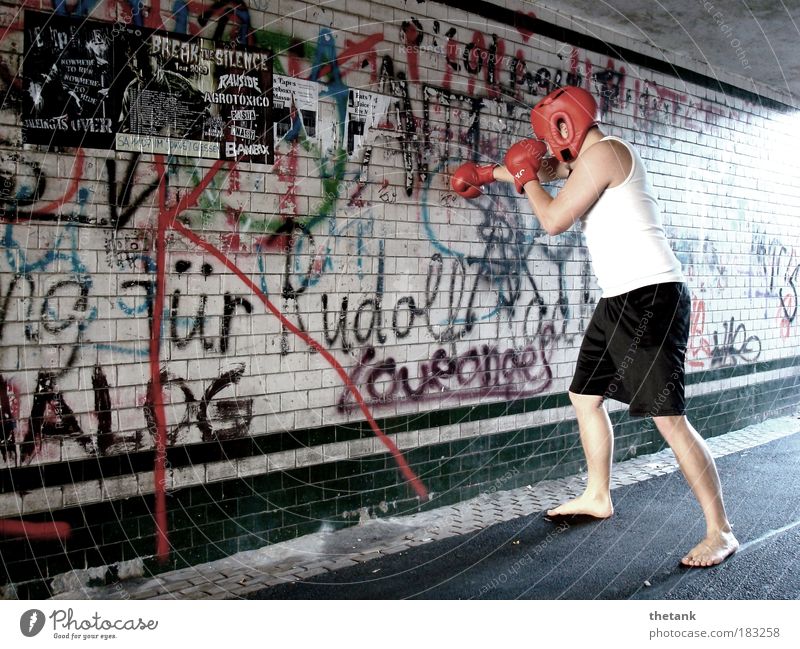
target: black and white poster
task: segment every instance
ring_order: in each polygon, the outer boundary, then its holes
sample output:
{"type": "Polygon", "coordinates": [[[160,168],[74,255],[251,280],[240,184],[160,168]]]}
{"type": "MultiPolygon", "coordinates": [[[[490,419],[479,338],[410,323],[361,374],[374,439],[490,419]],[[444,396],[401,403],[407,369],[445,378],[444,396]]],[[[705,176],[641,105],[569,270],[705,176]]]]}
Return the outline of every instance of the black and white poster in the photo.
{"type": "Polygon", "coordinates": [[[390,107],[392,103],[392,98],[388,96],[357,89],[350,89],[348,97],[348,102],[345,139],[347,154],[350,159],[362,157],[361,149],[368,143],[370,131],[383,128],[393,130],[388,124],[390,107]]]}
{"type": "Polygon", "coordinates": [[[26,12],[24,74],[26,81],[26,105],[23,109],[23,139],[29,143],[107,148],[123,151],[218,159],[267,164],[274,163],[274,136],[272,118],[272,53],[187,35],[73,19],[68,17],[26,12]]]}
{"type": "Polygon", "coordinates": [[[25,11],[24,42],[22,124],[23,143],[108,148],[112,146],[118,115],[117,97],[111,90],[114,77],[115,41],[110,23],[25,11]]]}
{"type": "Polygon", "coordinates": [[[274,107],[273,114],[276,142],[290,142],[307,138],[313,139],[317,138],[317,126],[319,107],[319,83],[297,78],[279,75],[275,75],[274,92],[274,107]]]}
{"type": "Polygon", "coordinates": [[[119,128],[115,143],[116,150],[148,152],[272,164],[274,160],[274,143],[272,123],[272,58],[269,52],[243,49],[201,38],[188,38],[181,35],[152,32],[135,41],[129,41],[127,63],[130,80],[122,92],[119,128]]]}

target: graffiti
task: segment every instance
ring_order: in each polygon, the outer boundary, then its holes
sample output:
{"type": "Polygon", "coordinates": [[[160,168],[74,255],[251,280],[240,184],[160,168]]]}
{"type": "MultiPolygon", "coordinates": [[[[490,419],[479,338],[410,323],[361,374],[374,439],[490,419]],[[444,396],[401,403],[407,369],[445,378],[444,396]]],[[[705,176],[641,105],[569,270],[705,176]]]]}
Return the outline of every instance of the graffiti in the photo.
{"type": "MultiPolygon", "coordinates": [[[[152,181],[143,188],[135,199],[132,196],[135,179],[136,170],[140,160],[140,153],[134,153],[129,162],[121,187],[117,184],[116,175],[116,159],[106,159],[107,191],[107,198],[110,211],[108,222],[115,234],[127,226],[138,208],[156,191],[158,184],[157,180],[152,181]]],[[[115,240],[110,247],[116,252],[118,248],[115,240]]],[[[107,225],[102,220],[100,225],[107,225]]]]}
{"type": "Polygon", "coordinates": [[[478,153],[480,137],[480,120],[481,110],[484,104],[482,99],[427,86],[423,86],[423,108],[424,160],[421,175],[427,178],[428,170],[427,160],[441,160],[444,164],[451,159],[469,159],[478,153]],[[433,112],[441,114],[440,119],[433,123],[432,116],[433,112]],[[439,145],[434,149],[433,141],[438,141],[439,145]]]}
{"type": "Polygon", "coordinates": [[[751,253],[755,258],[756,275],[763,287],[751,293],[756,297],[777,298],[779,306],[783,312],[782,317],[791,325],[796,320],[798,299],[797,282],[800,277],[800,260],[793,247],[785,245],[777,238],[767,241],[761,233],[755,233],[751,247],[751,253]]]}
{"type": "MultiPolygon", "coordinates": [[[[191,427],[197,425],[203,442],[231,439],[244,436],[248,433],[253,411],[253,399],[241,397],[235,393],[228,398],[224,398],[224,391],[233,391],[245,372],[245,365],[240,363],[213,380],[204,391],[200,399],[196,398],[194,391],[185,378],[175,375],[162,367],[159,376],[159,382],[165,395],[169,396],[169,417],[172,423],[168,427],[167,441],[169,446],[173,446],[191,441],[189,434],[191,427]]],[[[158,434],[158,426],[154,410],[156,406],[152,383],[148,387],[148,398],[144,405],[144,414],[152,440],[156,441],[158,434]]]]}
{"type": "MultiPolygon", "coordinates": [[[[408,365],[400,365],[391,356],[378,361],[376,351],[372,346],[365,349],[358,363],[350,372],[350,379],[355,385],[364,385],[372,406],[385,406],[404,400],[421,401],[431,399],[446,402],[451,395],[458,395],[458,399],[485,396],[509,400],[539,394],[551,386],[553,375],[549,362],[555,336],[551,326],[545,326],[538,343],[520,349],[508,348],[501,350],[496,346],[486,344],[471,348],[457,355],[443,347],[435,350],[428,361],[417,364],[415,377],[408,365]]],[[[349,393],[342,393],[337,405],[341,411],[352,410],[355,406],[349,393]]]]}
{"type": "Polygon", "coordinates": [[[22,461],[32,455],[34,446],[39,445],[44,438],[59,436],[80,436],[82,432],[74,413],[55,384],[55,377],[47,373],[39,373],[29,419],[30,423],[30,437],[20,444],[22,461]]]}
{"type": "Polygon", "coordinates": [[[687,365],[694,367],[705,367],[707,362],[713,368],[737,365],[739,363],[751,363],[757,361],[761,353],[762,347],[760,338],[755,335],[748,335],[746,325],[741,322],[737,324],[735,318],[731,317],[729,321],[723,323],[724,333],[720,334],[718,329],[709,335],[705,335],[706,313],[705,301],[693,296],[693,304],[690,325],[690,336],[687,348],[687,365]]]}
{"type": "Polygon", "coordinates": [[[62,521],[46,522],[39,522],[8,519],[2,519],[0,522],[0,537],[6,537],[26,539],[28,541],[65,541],[71,536],[72,528],[70,524],[62,521]]]}
{"type": "Polygon", "coordinates": [[[16,455],[16,449],[14,443],[15,436],[17,415],[12,408],[12,403],[16,401],[11,385],[7,383],[6,379],[0,374],[0,455],[5,462],[13,463],[16,455]]]}
{"type": "MultiPolygon", "coordinates": [[[[198,22],[201,27],[208,25],[212,18],[215,19],[214,39],[220,41],[226,40],[226,30],[229,22],[234,27],[235,41],[242,45],[250,45],[250,37],[252,33],[250,13],[247,3],[243,0],[216,0],[211,6],[202,12],[198,18],[198,22]]],[[[182,6],[181,11],[185,12],[188,8],[188,3],[182,6]]],[[[181,28],[187,23],[182,22],[181,28]]]]}
{"type": "MultiPolygon", "coordinates": [[[[646,78],[629,79],[622,62],[564,45],[547,64],[534,47],[532,13],[508,31],[479,30],[409,15],[392,31],[349,33],[325,27],[300,35],[272,31],[273,21],[254,12],[274,10],[275,2],[234,0],[140,4],[124,0],[115,12],[123,23],[155,27],[165,21],[177,32],[275,51],[275,69],[317,87],[321,99],[314,129],[304,128],[295,110],[271,170],[255,171],[245,164],[200,163],[180,157],[122,153],[103,161],[83,150],[44,152],[29,150],[0,153],[0,460],[8,467],[59,460],[61,453],[105,456],[154,449],[156,555],[167,555],[166,450],[176,445],[230,440],[254,434],[267,400],[262,379],[308,354],[341,382],[319,402],[310,396],[308,411],[325,408],[335,422],[363,419],[393,457],[404,481],[423,499],[427,489],[373,415],[418,402],[420,410],[483,400],[506,401],[564,389],[557,363],[568,362],[594,308],[598,293],[578,231],[551,240],[508,185],[497,183],[470,204],[449,189],[449,175],[463,160],[500,161],[512,140],[530,135],[529,110],[541,96],[566,83],[590,89],[606,119],[625,132],[632,125],[670,137],[685,128],[697,134],[737,113],[721,103],[664,87],[646,78]],[[365,86],[383,96],[381,113],[367,130],[346,126],[349,93],[365,86]],[[266,354],[267,364],[255,371],[255,355],[266,354]]],[[[690,369],[721,368],[759,361],[771,341],[797,335],[797,238],[754,233],[748,263],[733,258],[735,245],[750,246],[749,231],[726,240],[704,235],[690,241],[684,228],[686,273],[702,300],[695,298],[687,357],[690,369]],[[743,311],[718,321],[717,303],[749,290],[769,321],[761,328],[743,311]]],[[[18,60],[5,54],[0,69],[6,124],[18,123],[18,60]]],[[[88,16],[94,2],[58,3],[58,11],[88,16]]],[[[20,532],[22,522],[2,521],[0,535],[20,532]]],[[[2,128],[5,145],[16,140],[14,127],[2,128]]]]}
{"type": "Polygon", "coordinates": [[[35,368],[50,366],[54,376],[60,376],[74,366],[84,342],[86,327],[97,317],[96,309],[90,307],[88,298],[93,283],[78,251],[78,233],[74,224],[68,224],[49,247],[36,251],[28,250],[15,237],[15,226],[8,224],[0,244],[5,251],[5,259],[8,269],[5,273],[7,284],[0,300],[0,341],[6,345],[0,353],[24,341],[24,367],[35,368]],[[62,267],[65,279],[52,275],[52,268],[62,267]],[[37,260],[29,258],[37,252],[41,254],[37,260]]]}
{"type": "Polygon", "coordinates": [[[351,381],[346,371],[332,355],[314,339],[287,319],[255,284],[229,259],[219,250],[178,222],[173,222],[173,228],[180,234],[203,250],[211,254],[233,272],[261,301],[270,313],[277,317],[289,331],[318,352],[340,377],[356,401],[372,430],[392,455],[400,471],[421,500],[427,500],[428,496],[427,490],[420,480],[411,469],[399,449],[385,434],[378,425],[356,385],[351,381]]]}
{"type": "MultiPolygon", "coordinates": [[[[209,306],[209,296],[205,293],[192,293],[192,299],[199,302],[193,316],[180,316],[182,296],[181,288],[173,289],[170,300],[169,321],[170,341],[179,349],[186,349],[194,338],[201,340],[203,350],[207,352],[217,349],[221,354],[226,354],[229,350],[234,317],[240,308],[247,314],[252,314],[252,303],[244,297],[235,296],[226,291],[222,296],[222,317],[219,324],[219,343],[217,347],[206,331],[207,313],[209,306]]],[[[182,275],[191,269],[191,261],[179,260],[175,265],[176,275],[182,275]]],[[[210,264],[204,263],[201,267],[202,277],[208,278],[214,273],[210,264]]],[[[214,308],[215,313],[220,311],[214,308]]]]}
{"type": "Polygon", "coordinates": [[[741,361],[747,363],[755,362],[759,358],[761,351],[761,341],[757,336],[753,335],[748,336],[745,324],[736,322],[732,316],[728,322],[723,323],[724,335],[720,341],[716,330],[713,334],[713,347],[711,355],[711,367],[717,367],[736,364],[741,361]]]}
{"type": "Polygon", "coordinates": [[[687,95],[662,86],[653,81],[636,79],[633,90],[629,89],[625,90],[625,104],[633,102],[633,115],[636,125],[642,128],[656,128],[660,131],[669,132],[676,127],[688,129],[698,129],[706,125],[715,125],[723,119],[739,119],[737,112],[731,108],[697,98],[691,98],[687,95]]]}
{"type": "MultiPolygon", "coordinates": [[[[0,196],[0,219],[9,222],[39,221],[46,222],[66,222],[89,223],[88,217],[79,209],[77,213],[64,213],[63,207],[70,204],[79,192],[80,183],[84,174],[85,154],[83,149],[78,149],[71,170],[72,177],[63,194],[51,200],[46,198],[47,178],[38,162],[25,160],[18,154],[9,154],[6,160],[19,163],[14,176],[8,171],[2,174],[4,191],[0,196]],[[42,206],[42,201],[49,201],[42,206]],[[21,164],[23,172],[19,173],[21,164]],[[30,171],[25,171],[26,166],[30,171]]],[[[78,203],[84,206],[88,196],[86,190],[81,190],[78,203]]]]}
{"type": "Polygon", "coordinates": [[[718,248],[718,244],[706,236],[699,241],[694,239],[684,239],[677,242],[676,252],[684,267],[687,279],[698,284],[699,292],[704,293],[708,290],[715,292],[727,288],[731,272],[718,248]]]}
{"type": "Polygon", "coordinates": [[[415,158],[420,172],[420,177],[423,183],[427,177],[427,173],[422,164],[422,151],[416,146],[417,136],[417,126],[412,107],[409,88],[405,76],[402,72],[395,74],[393,61],[390,57],[384,56],[381,64],[379,80],[379,87],[381,92],[395,97],[394,110],[405,172],[405,189],[407,196],[412,196],[414,185],[414,166],[415,158]]]}
{"type": "Polygon", "coordinates": [[[423,26],[417,18],[411,17],[410,21],[402,21],[400,30],[401,42],[406,45],[409,74],[410,78],[413,83],[419,83],[419,72],[418,55],[419,47],[422,43],[425,35],[423,26]]]}
{"type": "Polygon", "coordinates": [[[592,77],[594,88],[598,93],[600,100],[600,110],[603,115],[607,115],[614,107],[622,107],[626,97],[625,84],[626,76],[625,67],[620,67],[619,71],[615,70],[615,65],[613,60],[609,58],[606,69],[593,73],[592,77]]]}
{"type": "Polygon", "coordinates": [[[784,295],[776,314],[776,319],[778,323],[780,334],[782,338],[789,338],[792,334],[794,322],[797,311],[797,304],[795,296],[791,295],[784,295]]]}

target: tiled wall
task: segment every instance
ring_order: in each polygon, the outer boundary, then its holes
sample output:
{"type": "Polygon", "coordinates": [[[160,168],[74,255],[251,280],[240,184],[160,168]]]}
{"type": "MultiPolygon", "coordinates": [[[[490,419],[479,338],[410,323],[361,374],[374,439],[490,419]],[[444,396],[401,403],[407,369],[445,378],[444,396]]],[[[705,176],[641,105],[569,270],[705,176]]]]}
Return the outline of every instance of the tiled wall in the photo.
{"type": "MultiPolygon", "coordinates": [[[[605,131],[635,143],[657,188],[669,236],[688,276],[693,298],[692,333],[687,361],[691,420],[707,436],[792,409],[798,394],[798,165],[785,143],[796,136],[798,117],[777,103],[682,67],[676,77],[664,63],[635,53],[635,43],[613,42],[626,60],[612,57],[608,44],[531,14],[526,3],[473,3],[473,14],[440,2],[400,3],[337,0],[321,6],[296,0],[255,0],[218,6],[208,2],[132,15],[127,2],[57,3],[59,14],[90,10],[93,18],[218,38],[276,51],[275,75],[314,81],[319,94],[316,130],[293,129],[275,145],[275,165],[233,164],[84,148],[21,144],[23,21],[20,2],[0,5],[0,177],[0,418],[0,547],[3,582],[17,584],[18,597],[46,593],[53,577],[72,569],[117,565],[91,574],[99,581],[119,578],[119,565],[152,571],[197,562],[371,516],[400,514],[579,470],[583,459],[566,393],[582,334],[600,293],[578,230],[550,238],[510,187],[496,185],[470,203],[449,191],[449,175],[462,161],[497,162],[516,139],[530,135],[529,110],[554,84],[582,85],[599,97],[605,131]],[[364,136],[347,141],[350,90],[378,93],[364,136]],[[69,523],[67,539],[19,537],[19,521],[69,523]],[[165,478],[158,489],[155,452],[160,433],[166,436],[165,478]],[[164,316],[160,336],[153,334],[153,313],[164,316]],[[162,383],[163,412],[149,385],[162,383]],[[157,536],[155,520],[162,510],[167,524],[157,536]]],[[[649,420],[631,420],[613,403],[618,459],[659,448],[661,441],[649,420]]],[[[45,1],[23,3],[26,8],[54,11],[45,1]]]]}

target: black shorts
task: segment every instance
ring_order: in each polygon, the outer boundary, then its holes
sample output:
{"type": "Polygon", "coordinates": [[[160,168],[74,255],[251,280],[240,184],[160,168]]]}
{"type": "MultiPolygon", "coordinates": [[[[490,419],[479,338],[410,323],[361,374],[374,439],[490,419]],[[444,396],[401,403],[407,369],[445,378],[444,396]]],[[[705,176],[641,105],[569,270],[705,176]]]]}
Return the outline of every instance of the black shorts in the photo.
{"type": "Polygon", "coordinates": [[[641,417],[685,414],[684,375],[684,364],[690,326],[691,298],[686,283],[672,282],[646,286],[611,298],[601,298],[587,328],[580,350],[575,373],[570,389],[573,393],[604,396],[630,405],[629,411],[631,416],[641,417]]]}

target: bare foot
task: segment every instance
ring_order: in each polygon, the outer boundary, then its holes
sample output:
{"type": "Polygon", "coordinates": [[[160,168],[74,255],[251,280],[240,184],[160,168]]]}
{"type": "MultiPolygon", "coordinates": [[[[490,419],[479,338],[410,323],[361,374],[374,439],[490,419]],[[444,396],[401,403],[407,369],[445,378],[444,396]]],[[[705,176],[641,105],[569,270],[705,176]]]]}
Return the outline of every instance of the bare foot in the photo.
{"type": "Polygon", "coordinates": [[[613,506],[610,495],[599,497],[588,496],[585,493],[580,496],[561,505],[553,509],[547,510],[547,516],[587,515],[599,518],[609,518],[613,513],[613,506]]]}
{"type": "Polygon", "coordinates": [[[699,543],[682,558],[681,563],[686,566],[693,567],[708,567],[720,564],[724,560],[738,549],[739,544],[732,532],[720,532],[709,535],[699,543]]]}

